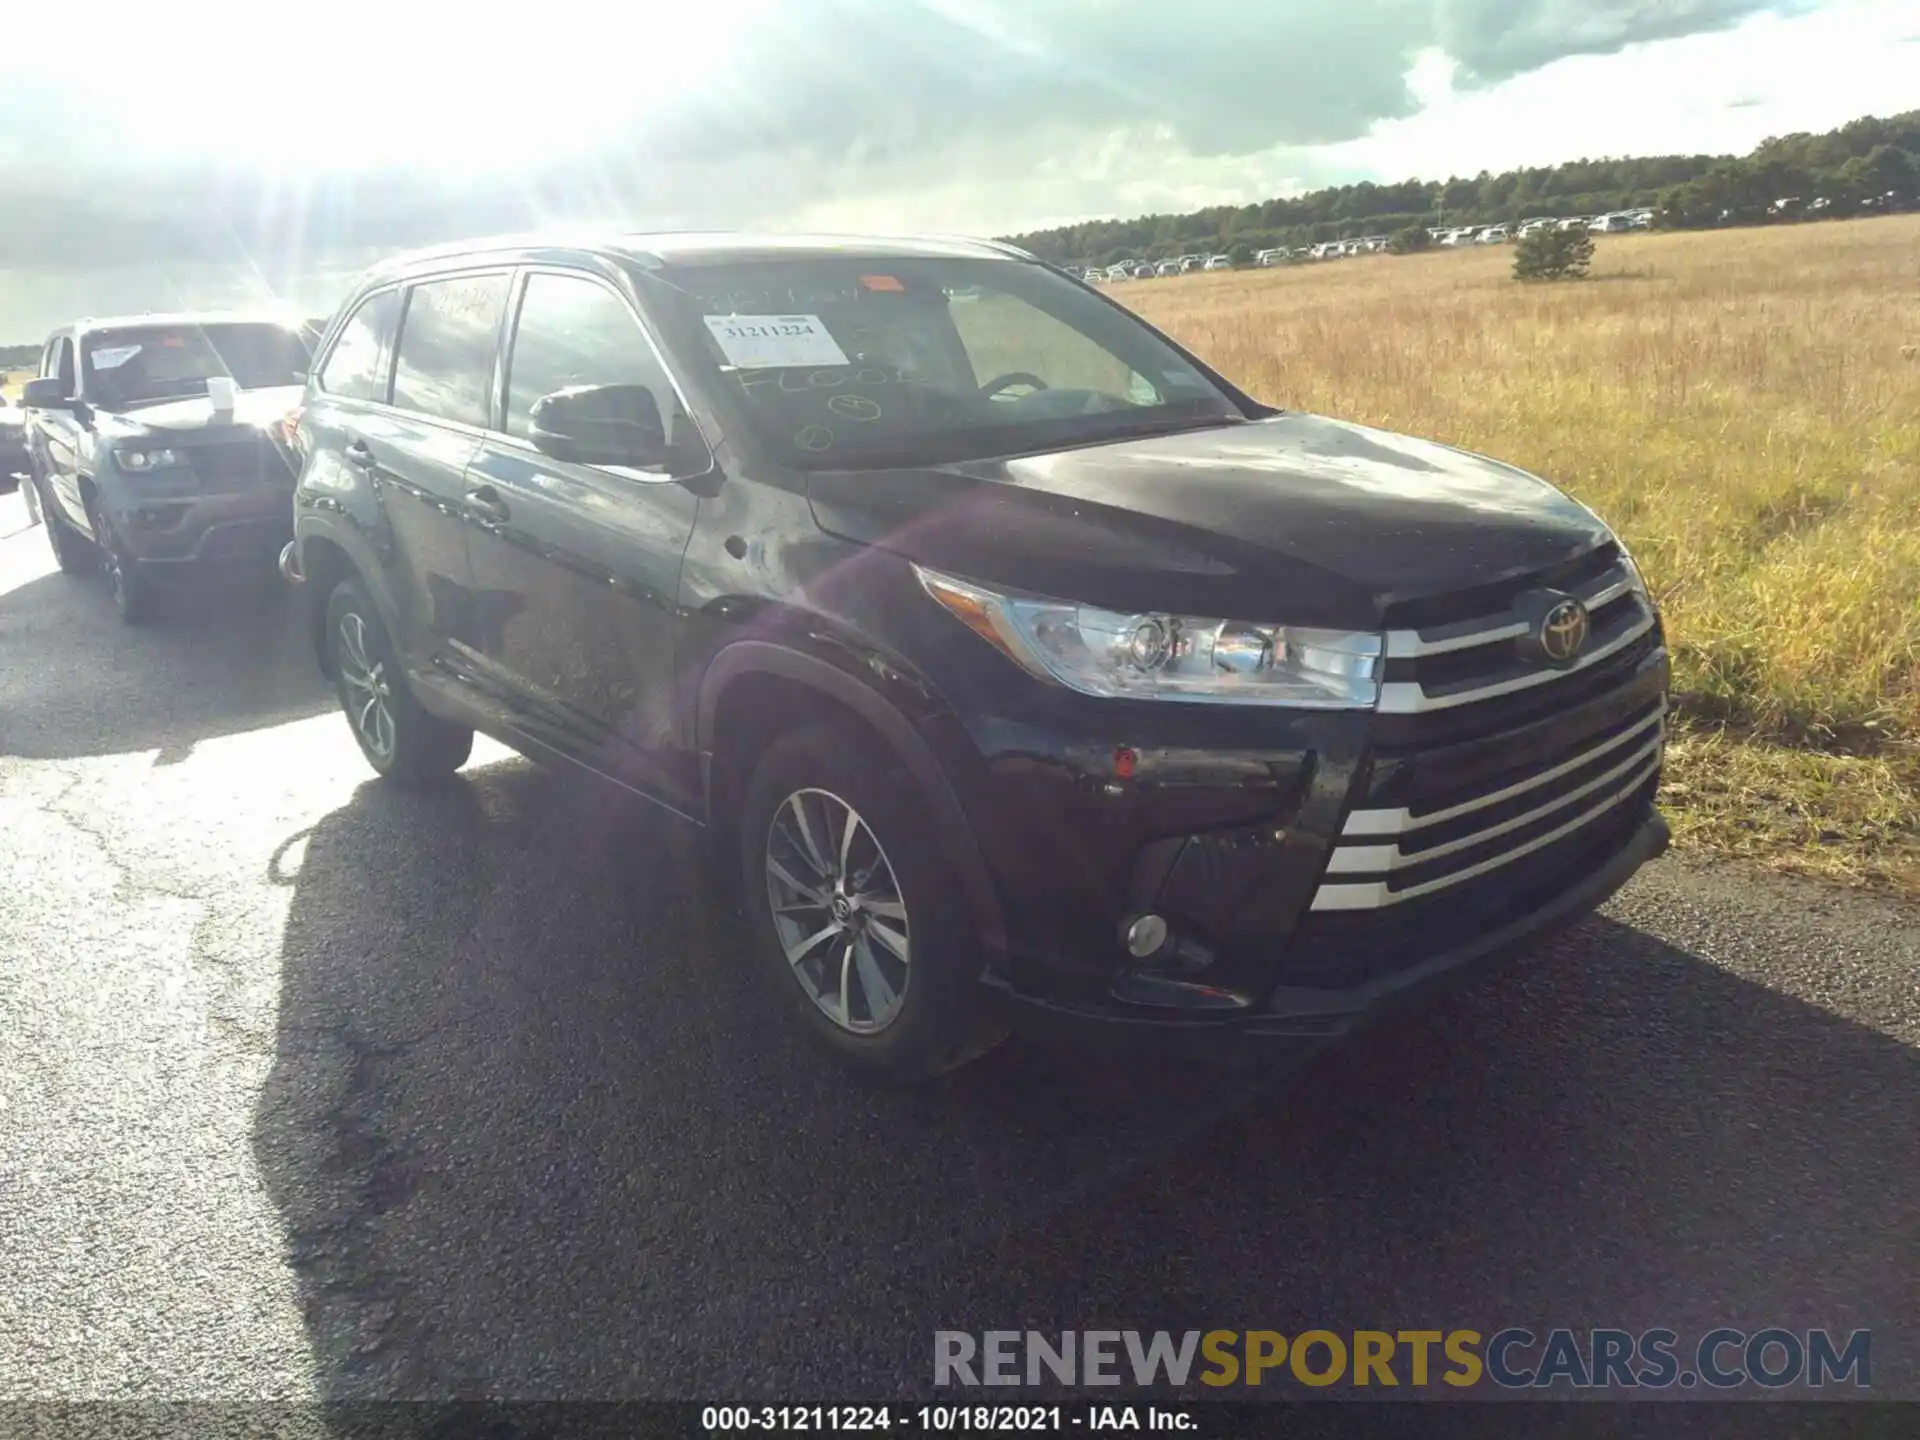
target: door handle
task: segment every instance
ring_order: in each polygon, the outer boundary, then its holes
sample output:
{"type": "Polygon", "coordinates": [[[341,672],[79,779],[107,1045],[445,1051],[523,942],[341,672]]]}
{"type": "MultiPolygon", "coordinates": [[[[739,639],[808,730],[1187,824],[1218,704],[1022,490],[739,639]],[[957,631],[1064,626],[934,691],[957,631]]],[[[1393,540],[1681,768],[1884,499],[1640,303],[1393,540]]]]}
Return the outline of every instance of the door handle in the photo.
{"type": "Polygon", "coordinates": [[[509,507],[493,487],[483,485],[469,490],[465,495],[469,508],[484,521],[491,524],[505,524],[510,518],[509,507]]]}
{"type": "Polygon", "coordinates": [[[369,447],[364,442],[356,441],[347,446],[344,453],[349,464],[361,470],[372,470],[376,463],[375,458],[369,447]]]}

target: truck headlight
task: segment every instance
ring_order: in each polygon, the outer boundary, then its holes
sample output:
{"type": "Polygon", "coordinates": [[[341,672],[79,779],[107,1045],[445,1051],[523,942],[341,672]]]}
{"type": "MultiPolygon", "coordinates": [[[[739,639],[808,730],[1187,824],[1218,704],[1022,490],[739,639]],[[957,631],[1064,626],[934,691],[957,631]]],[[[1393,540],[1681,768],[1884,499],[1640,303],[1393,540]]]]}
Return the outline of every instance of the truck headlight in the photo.
{"type": "Polygon", "coordinates": [[[1004,593],[916,565],[914,570],[927,593],[978,634],[1035,676],[1093,696],[1255,704],[1328,709],[1370,709],[1378,699],[1384,638],[1378,633],[1326,630],[1152,612],[1122,613],[1060,600],[1004,593]]]}
{"type": "Polygon", "coordinates": [[[121,470],[131,473],[143,473],[173,466],[181,463],[181,456],[174,449],[154,447],[116,449],[114,453],[116,463],[121,470]]]}

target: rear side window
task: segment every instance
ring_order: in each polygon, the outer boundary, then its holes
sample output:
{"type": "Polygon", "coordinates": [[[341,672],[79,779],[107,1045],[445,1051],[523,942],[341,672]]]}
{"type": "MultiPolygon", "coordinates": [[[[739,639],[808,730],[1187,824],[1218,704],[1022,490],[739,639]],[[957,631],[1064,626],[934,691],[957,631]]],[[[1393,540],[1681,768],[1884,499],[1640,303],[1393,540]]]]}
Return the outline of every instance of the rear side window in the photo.
{"type": "Polygon", "coordinates": [[[431,417],[480,426],[487,425],[497,335],[508,297],[510,276],[505,273],[460,276],[413,285],[401,325],[393,385],[393,404],[431,417]]]}
{"type": "Polygon", "coordinates": [[[386,290],[368,297],[358,306],[347,321],[319,373],[320,388],[326,393],[348,399],[384,401],[386,397],[386,363],[399,312],[400,291],[386,290]]]}
{"type": "Polygon", "coordinates": [[[673,388],[653,348],[625,303],[608,288],[587,278],[536,272],[529,276],[520,307],[510,359],[505,427],[509,433],[523,437],[531,433],[530,413],[535,401],[558,390],[581,385],[645,385],[653,395],[664,421],[674,416],[677,403],[673,388]]]}

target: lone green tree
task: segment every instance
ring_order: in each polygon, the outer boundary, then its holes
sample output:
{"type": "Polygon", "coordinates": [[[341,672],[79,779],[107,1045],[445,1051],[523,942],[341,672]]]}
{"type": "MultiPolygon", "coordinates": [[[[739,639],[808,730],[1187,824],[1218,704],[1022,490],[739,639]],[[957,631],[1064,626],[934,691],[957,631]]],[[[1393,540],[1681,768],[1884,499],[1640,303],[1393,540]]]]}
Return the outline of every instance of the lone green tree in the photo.
{"type": "Polygon", "coordinates": [[[1416,224],[1408,226],[1396,232],[1389,241],[1389,249],[1391,253],[1401,255],[1418,253],[1429,249],[1432,244],[1432,237],[1424,226],[1416,224]]]}
{"type": "Polygon", "coordinates": [[[1515,278],[1523,281],[1572,279],[1586,277],[1593,256],[1594,246],[1592,234],[1585,229],[1561,230],[1556,227],[1542,227],[1521,238],[1515,245],[1513,272],[1515,278]]]}
{"type": "Polygon", "coordinates": [[[1244,268],[1253,263],[1254,251],[1252,245],[1245,241],[1238,241],[1231,245],[1228,252],[1231,264],[1236,268],[1244,268]]]}

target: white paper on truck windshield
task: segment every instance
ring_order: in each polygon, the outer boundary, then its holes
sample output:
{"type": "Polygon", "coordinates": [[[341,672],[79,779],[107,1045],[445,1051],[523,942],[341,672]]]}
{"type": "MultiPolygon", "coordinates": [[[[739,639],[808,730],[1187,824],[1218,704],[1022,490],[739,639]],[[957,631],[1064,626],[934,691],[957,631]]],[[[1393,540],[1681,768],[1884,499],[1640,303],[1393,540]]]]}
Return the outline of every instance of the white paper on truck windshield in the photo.
{"type": "Polygon", "coordinates": [[[710,315],[703,318],[729,364],[742,368],[846,366],[847,357],[817,315],[710,315]]]}

